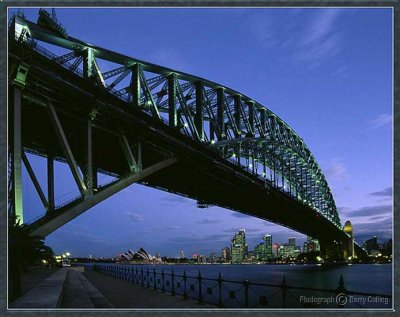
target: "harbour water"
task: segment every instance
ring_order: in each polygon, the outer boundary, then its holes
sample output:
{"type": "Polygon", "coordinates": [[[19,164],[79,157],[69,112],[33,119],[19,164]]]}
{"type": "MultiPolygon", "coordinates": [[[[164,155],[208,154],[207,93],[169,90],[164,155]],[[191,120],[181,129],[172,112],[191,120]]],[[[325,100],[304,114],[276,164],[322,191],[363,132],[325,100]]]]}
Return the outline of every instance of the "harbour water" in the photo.
{"type": "Polygon", "coordinates": [[[221,264],[205,265],[141,265],[101,264],[113,270],[123,270],[125,278],[137,283],[161,289],[163,284],[166,291],[171,292],[174,284],[174,291],[178,294],[183,294],[186,285],[187,296],[198,300],[200,283],[201,285],[200,292],[205,302],[217,303],[222,297],[223,307],[243,307],[246,296],[244,280],[248,280],[247,293],[248,307],[263,308],[263,306],[274,307],[282,307],[283,300],[286,308],[304,307],[327,308],[337,308],[337,292],[328,292],[309,290],[307,288],[331,290],[336,290],[339,286],[340,275],[343,276],[344,287],[349,291],[363,293],[367,295],[347,295],[345,308],[383,308],[390,309],[392,305],[391,299],[381,297],[379,294],[392,295],[392,264],[340,264],[273,265],[225,265],[221,264]],[[280,287],[266,286],[258,284],[282,285],[284,275],[287,288],[284,296],[280,287]],[[220,287],[217,282],[220,273],[223,281],[220,287]],[[187,276],[186,283],[183,277],[184,272],[187,276]],[[161,271],[165,273],[162,281],[161,271]],[[289,288],[293,286],[306,289],[289,288]],[[199,271],[201,275],[201,284],[199,280],[199,271]],[[170,278],[174,271],[174,279],[170,278]],[[235,280],[240,283],[230,283],[235,280]],[[221,295],[218,293],[221,288],[221,295]]]}

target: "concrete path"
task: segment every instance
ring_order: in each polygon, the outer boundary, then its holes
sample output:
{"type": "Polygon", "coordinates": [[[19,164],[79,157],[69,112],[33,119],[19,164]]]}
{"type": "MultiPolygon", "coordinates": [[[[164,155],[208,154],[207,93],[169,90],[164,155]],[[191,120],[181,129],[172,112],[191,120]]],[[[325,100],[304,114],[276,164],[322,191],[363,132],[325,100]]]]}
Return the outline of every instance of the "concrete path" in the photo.
{"type": "Polygon", "coordinates": [[[216,306],[205,304],[207,305],[198,305],[196,301],[192,300],[183,300],[182,295],[172,296],[170,294],[133,284],[127,281],[114,278],[98,272],[91,271],[87,271],[82,274],[111,302],[111,304],[116,308],[198,308],[216,308],[216,306]]]}

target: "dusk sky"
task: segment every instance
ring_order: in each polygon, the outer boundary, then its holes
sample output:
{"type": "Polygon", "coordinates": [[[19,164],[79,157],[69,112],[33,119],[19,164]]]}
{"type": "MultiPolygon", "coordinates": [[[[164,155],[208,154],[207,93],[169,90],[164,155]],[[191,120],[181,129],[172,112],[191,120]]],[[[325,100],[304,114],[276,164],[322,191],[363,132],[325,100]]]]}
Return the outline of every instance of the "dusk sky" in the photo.
{"type": "MultiPolygon", "coordinates": [[[[375,235],[383,242],[392,236],[392,13],[391,9],[211,9],[80,9],[57,9],[57,17],[71,36],[129,56],[199,76],[232,88],[252,98],[270,109],[291,126],[306,143],[323,170],[334,196],[342,224],[347,220],[352,221],[356,241],[360,242],[375,235]]],[[[182,249],[189,258],[194,253],[209,254],[229,245],[234,232],[244,227],[250,250],[259,242],[264,234],[272,234],[273,242],[286,243],[289,236],[297,237],[297,245],[302,245],[306,236],[269,222],[217,207],[198,209],[195,201],[135,184],[86,212],[47,237],[46,242],[56,253],[68,251],[75,256],[113,256],[129,249],[136,250],[143,246],[150,254],[177,256],[182,249]]],[[[56,177],[56,202],[73,198],[78,191],[65,164],[57,163],[56,177]]],[[[25,170],[22,183],[27,189],[23,195],[25,218],[27,222],[45,212],[25,170]]],[[[30,160],[46,191],[45,160],[29,155],[30,160]]],[[[39,9],[22,9],[27,19],[36,22],[39,9]]]]}

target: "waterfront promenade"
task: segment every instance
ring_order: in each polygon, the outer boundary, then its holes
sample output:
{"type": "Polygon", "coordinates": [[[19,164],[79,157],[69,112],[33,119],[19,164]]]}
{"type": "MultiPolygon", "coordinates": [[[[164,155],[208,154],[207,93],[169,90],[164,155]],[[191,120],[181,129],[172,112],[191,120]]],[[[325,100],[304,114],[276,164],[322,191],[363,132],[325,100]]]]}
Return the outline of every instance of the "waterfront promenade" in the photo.
{"type": "Polygon", "coordinates": [[[14,302],[10,304],[10,308],[16,309],[21,308],[30,308],[101,309],[169,309],[216,308],[216,306],[206,304],[201,306],[194,300],[185,300],[180,296],[171,296],[170,294],[133,284],[127,281],[114,278],[91,270],[84,272],[84,267],[71,267],[73,268],[51,269],[41,269],[35,270],[23,275],[22,280],[22,296],[14,302]]]}
{"type": "Polygon", "coordinates": [[[207,304],[200,305],[194,300],[183,300],[182,296],[172,296],[168,293],[163,293],[159,291],[133,284],[127,281],[114,278],[104,274],[93,271],[85,271],[84,276],[110,301],[115,308],[217,308],[216,306],[207,304]]]}

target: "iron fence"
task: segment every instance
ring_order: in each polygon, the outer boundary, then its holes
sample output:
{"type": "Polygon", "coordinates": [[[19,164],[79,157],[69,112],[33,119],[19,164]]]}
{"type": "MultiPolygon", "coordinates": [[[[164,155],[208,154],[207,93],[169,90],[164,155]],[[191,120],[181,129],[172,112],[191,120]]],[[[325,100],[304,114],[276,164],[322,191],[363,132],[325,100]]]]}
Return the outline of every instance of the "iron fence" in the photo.
{"type": "Polygon", "coordinates": [[[199,305],[206,304],[211,304],[221,308],[270,308],[277,307],[288,308],[292,307],[301,308],[323,308],[342,307],[351,308],[391,308],[392,296],[387,294],[379,294],[351,291],[346,289],[342,274],[339,278],[338,287],[329,289],[304,287],[295,286],[287,284],[285,275],[283,275],[281,283],[277,284],[249,282],[249,280],[237,281],[222,278],[221,272],[216,278],[203,277],[200,270],[196,276],[188,275],[185,270],[180,274],[176,274],[173,269],[168,273],[162,268],[161,272],[144,266],[113,265],[100,265],[96,264],[92,266],[93,270],[128,282],[175,296],[181,296],[184,300],[191,299],[196,300],[199,305]]]}

